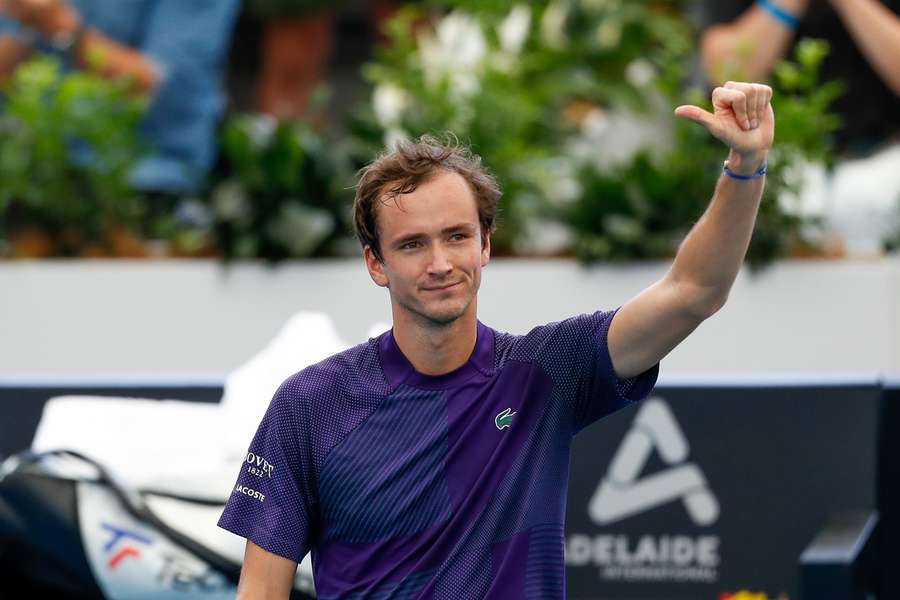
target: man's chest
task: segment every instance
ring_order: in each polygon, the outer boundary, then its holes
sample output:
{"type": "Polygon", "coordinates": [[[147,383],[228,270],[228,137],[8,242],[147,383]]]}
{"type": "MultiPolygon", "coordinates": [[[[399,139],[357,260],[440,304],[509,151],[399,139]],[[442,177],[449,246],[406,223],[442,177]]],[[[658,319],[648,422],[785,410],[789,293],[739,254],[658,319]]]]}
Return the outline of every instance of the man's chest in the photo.
{"type": "Polygon", "coordinates": [[[412,535],[465,514],[476,514],[488,503],[511,468],[531,444],[546,443],[534,435],[544,413],[551,390],[551,380],[543,371],[528,363],[513,363],[492,379],[478,378],[450,390],[425,390],[402,386],[380,403],[378,408],[326,455],[319,476],[319,505],[324,539],[353,543],[365,543],[412,535]]]}

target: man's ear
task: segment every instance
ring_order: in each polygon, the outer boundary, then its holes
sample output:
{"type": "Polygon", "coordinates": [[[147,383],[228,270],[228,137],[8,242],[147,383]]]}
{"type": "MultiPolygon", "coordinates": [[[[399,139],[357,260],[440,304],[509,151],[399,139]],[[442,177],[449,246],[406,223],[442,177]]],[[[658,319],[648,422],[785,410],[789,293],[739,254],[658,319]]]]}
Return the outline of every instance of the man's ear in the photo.
{"type": "Polygon", "coordinates": [[[481,266],[484,267],[488,264],[490,259],[491,243],[490,235],[485,235],[483,239],[481,255],[481,266]]]}
{"type": "Polygon", "coordinates": [[[389,280],[384,270],[384,266],[382,262],[377,256],[374,250],[367,244],[363,250],[365,263],[371,278],[379,287],[388,287],[389,280]]]}

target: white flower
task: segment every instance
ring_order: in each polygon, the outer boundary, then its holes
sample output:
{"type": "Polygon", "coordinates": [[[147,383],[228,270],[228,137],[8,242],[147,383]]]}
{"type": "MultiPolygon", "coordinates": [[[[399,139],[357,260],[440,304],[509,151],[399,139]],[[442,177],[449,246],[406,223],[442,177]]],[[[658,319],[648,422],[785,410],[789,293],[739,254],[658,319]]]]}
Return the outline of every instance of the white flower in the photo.
{"type": "Polygon", "coordinates": [[[620,8],[621,3],[620,0],[581,0],[581,5],[586,11],[595,13],[598,12],[614,10],[620,8]]]}
{"type": "Polygon", "coordinates": [[[520,53],[529,33],[531,18],[531,8],[522,4],[516,4],[512,9],[506,18],[502,21],[498,27],[498,35],[502,51],[511,54],[516,55],[520,53]]]}
{"type": "Polygon", "coordinates": [[[286,247],[293,256],[308,256],[334,229],[334,221],[330,214],[323,210],[305,206],[293,200],[282,206],[277,216],[267,223],[266,230],[269,236],[286,247]]]}
{"type": "Polygon", "coordinates": [[[649,61],[645,59],[636,59],[627,66],[625,72],[625,79],[632,85],[639,88],[649,85],[656,78],[656,70],[653,64],[649,61]]]}
{"type": "Polygon", "coordinates": [[[515,242],[515,250],[527,254],[534,254],[548,256],[564,252],[571,247],[575,236],[570,226],[548,219],[533,219],[525,225],[526,234],[515,242]]]}
{"type": "Polygon", "coordinates": [[[614,19],[604,19],[598,27],[595,33],[595,40],[599,47],[603,49],[609,49],[618,47],[621,41],[622,29],[621,23],[614,19]]]}
{"type": "Polygon", "coordinates": [[[390,152],[395,150],[400,142],[407,141],[409,137],[408,133],[404,130],[398,127],[388,127],[385,132],[383,142],[386,150],[390,152]]]}
{"type": "Polygon", "coordinates": [[[578,199],[582,192],[581,183],[574,177],[565,177],[558,180],[555,193],[551,199],[560,205],[569,203],[578,199]]]}
{"type": "Polygon", "coordinates": [[[582,192],[581,186],[578,180],[577,173],[577,162],[570,157],[559,157],[549,162],[552,169],[552,175],[551,184],[546,191],[546,197],[554,206],[564,206],[578,199],[582,192]]]}
{"type": "Polygon", "coordinates": [[[175,212],[175,218],[177,222],[191,227],[202,229],[208,228],[212,221],[212,214],[209,208],[197,199],[188,198],[181,201],[177,206],[175,212]]]}
{"type": "Polygon", "coordinates": [[[241,120],[241,124],[248,135],[253,146],[258,149],[268,146],[277,128],[278,124],[277,120],[272,115],[265,113],[260,113],[253,115],[249,115],[241,120]]]}
{"type": "Polygon", "coordinates": [[[499,71],[505,73],[513,73],[516,69],[518,62],[517,57],[504,52],[498,52],[493,55],[491,62],[494,68],[499,71]]]}
{"type": "Polygon", "coordinates": [[[426,81],[431,86],[439,85],[443,81],[450,81],[452,93],[464,97],[476,93],[480,88],[478,74],[487,53],[487,43],[479,22],[469,15],[458,11],[450,14],[440,21],[435,30],[435,34],[426,33],[419,36],[419,54],[426,81]]]}
{"type": "Polygon", "coordinates": [[[603,220],[603,226],[606,233],[620,240],[627,241],[633,241],[640,238],[644,232],[643,228],[638,220],[633,217],[616,214],[607,215],[603,220]]]}
{"type": "Polygon", "coordinates": [[[457,97],[464,98],[474,96],[480,89],[480,81],[477,75],[471,72],[458,72],[453,74],[451,79],[453,92],[457,97]]]}
{"type": "Polygon", "coordinates": [[[569,204],[580,196],[581,190],[577,172],[580,164],[570,156],[564,155],[556,156],[523,162],[520,167],[523,173],[519,175],[535,183],[540,191],[540,195],[553,206],[560,207],[569,204]]]}
{"type": "Polygon", "coordinates": [[[570,4],[568,0],[553,0],[547,7],[544,12],[541,21],[541,38],[543,43],[548,47],[556,49],[560,49],[566,46],[568,41],[565,32],[565,27],[570,11],[570,4]]]}
{"type": "Polygon", "coordinates": [[[598,153],[598,148],[604,148],[609,142],[611,131],[611,124],[609,114],[598,106],[588,111],[581,119],[579,123],[579,133],[568,141],[567,148],[567,153],[577,161],[592,162],[598,153]]]}
{"type": "Polygon", "coordinates": [[[473,17],[461,12],[454,12],[442,20],[437,29],[437,36],[441,46],[448,52],[447,57],[451,63],[456,62],[460,68],[469,68],[477,66],[486,54],[487,46],[479,21],[473,17]]]}
{"type": "Polygon", "coordinates": [[[226,222],[241,222],[249,217],[250,209],[250,205],[243,188],[238,182],[225,182],[216,187],[213,194],[213,209],[219,220],[226,222]]]}
{"type": "Polygon", "coordinates": [[[403,113],[409,105],[409,95],[405,90],[394,84],[388,83],[377,85],[373,93],[373,106],[377,121],[381,126],[386,128],[398,124],[400,121],[403,113]]]}
{"type": "Polygon", "coordinates": [[[581,131],[584,136],[589,139],[596,140],[602,138],[609,128],[609,119],[607,113],[603,110],[599,108],[592,108],[584,117],[580,124],[581,131]]]}

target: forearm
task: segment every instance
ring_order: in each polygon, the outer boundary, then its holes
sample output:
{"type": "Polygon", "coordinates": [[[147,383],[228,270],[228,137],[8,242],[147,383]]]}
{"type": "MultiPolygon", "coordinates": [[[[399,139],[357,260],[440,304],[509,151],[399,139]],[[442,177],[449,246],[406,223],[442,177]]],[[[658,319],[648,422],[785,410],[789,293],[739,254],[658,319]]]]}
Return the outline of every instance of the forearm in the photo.
{"type": "Polygon", "coordinates": [[[610,326],[608,334],[609,351],[614,370],[621,378],[638,374],[655,364],[724,304],[747,252],[763,192],[764,180],[756,175],[774,141],[774,113],[771,106],[772,89],[767,85],[736,82],[729,83],[712,91],[713,113],[695,105],[680,105],[673,114],[702,125],[714,136],[730,148],[729,167],[732,173],[751,179],[736,179],[728,175],[721,176],[709,206],[681,244],[671,268],[665,277],[622,306],[610,326]]]}
{"type": "Polygon", "coordinates": [[[151,59],[134,49],[119,43],[105,36],[101,31],[88,27],[74,51],[75,59],[79,66],[107,78],[126,78],[131,80],[134,91],[141,93],[148,93],[153,91],[159,82],[160,74],[157,66],[151,59]]]}
{"type": "MultiPolygon", "coordinates": [[[[718,85],[728,79],[743,78],[754,80],[764,80],[768,78],[775,64],[785,56],[794,38],[794,31],[755,3],[733,22],[711,27],[704,32],[701,38],[701,60],[708,79],[711,83],[718,85]]],[[[773,0],[781,8],[801,19],[807,10],[808,0],[773,0]]]]}
{"type": "Polygon", "coordinates": [[[900,96],[900,40],[900,18],[877,0],[832,0],[832,4],[862,53],[882,79],[896,94],[900,96]]]}
{"type": "Polygon", "coordinates": [[[297,563],[267,551],[248,540],[246,544],[244,558],[237,591],[237,600],[289,600],[297,567],[297,563]]]}
{"type": "MultiPolygon", "coordinates": [[[[705,316],[713,313],[723,305],[740,269],[746,255],[763,193],[765,177],[748,180],[738,180],[723,174],[720,178],[711,202],[701,219],[695,224],[680,246],[669,275],[684,293],[685,300],[692,313],[705,316]]],[[[765,160],[767,151],[760,151],[751,156],[742,156],[732,151],[729,157],[729,167],[740,173],[753,173],[765,160]]]]}

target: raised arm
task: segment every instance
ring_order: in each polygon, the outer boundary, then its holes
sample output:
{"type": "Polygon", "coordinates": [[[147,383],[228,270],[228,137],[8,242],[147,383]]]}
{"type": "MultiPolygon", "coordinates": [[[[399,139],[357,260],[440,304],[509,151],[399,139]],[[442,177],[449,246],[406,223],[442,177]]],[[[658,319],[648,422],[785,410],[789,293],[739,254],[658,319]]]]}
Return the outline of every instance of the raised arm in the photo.
{"type": "Polygon", "coordinates": [[[872,67],[886,84],[896,95],[900,96],[900,40],[900,17],[877,0],[831,0],[832,5],[841,18],[855,43],[872,67]]]}
{"type": "Polygon", "coordinates": [[[246,546],[244,560],[238,587],[237,600],[287,600],[290,596],[298,563],[267,551],[248,540],[246,546]]]}
{"type": "Polygon", "coordinates": [[[757,2],[732,22],[711,26],[702,33],[700,43],[701,62],[708,80],[717,85],[736,74],[754,81],[767,80],[775,64],[785,56],[794,37],[795,29],[776,15],[779,11],[800,20],[806,13],[809,0],[770,0],[767,8],[757,2]]]}
{"type": "Polygon", "coordinates": [[[620,377],[635,376],[656,364],[700,324],[723,306],[741,266],[748,248],[763,191],[764,177],[757,175],[764,164],[774,137],[774,115],[770,104],[772,89],[764,85],[728,82],[724,87],[716,88],[713,93],[714,115],[694,106],[680,106],[674,114],[704,125],[710,133],[731,147],[727,165],[730,173],[720,177],[710,205],[682,242],[669,272],[659,281],[625,304],[616,314],[610,326],[608,340],[610,354],[615,372],[620,377]]]}

